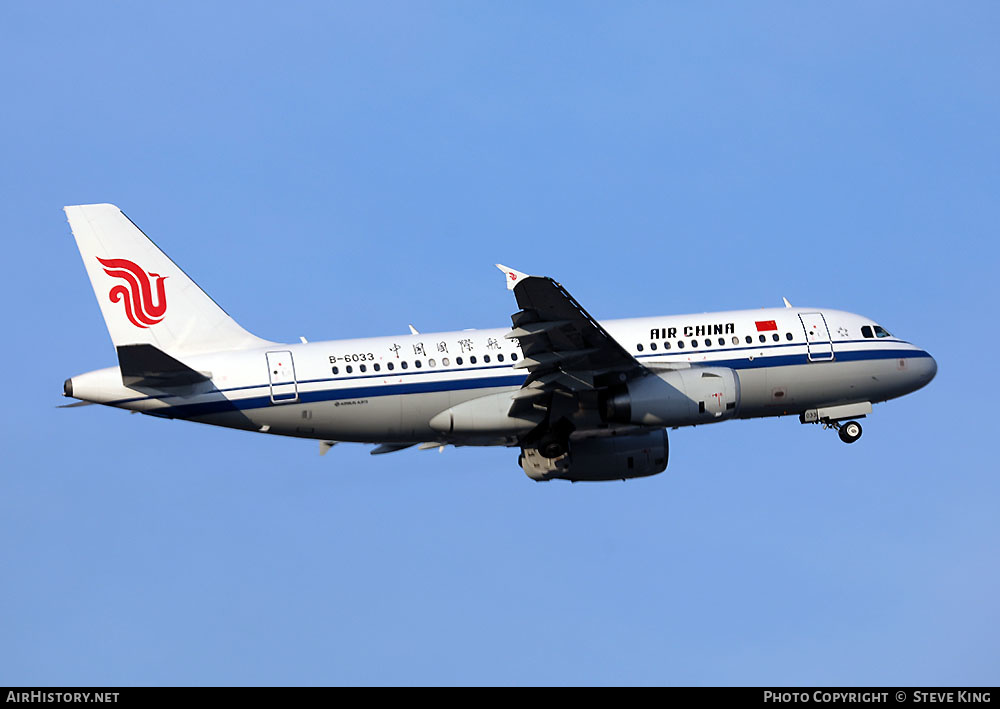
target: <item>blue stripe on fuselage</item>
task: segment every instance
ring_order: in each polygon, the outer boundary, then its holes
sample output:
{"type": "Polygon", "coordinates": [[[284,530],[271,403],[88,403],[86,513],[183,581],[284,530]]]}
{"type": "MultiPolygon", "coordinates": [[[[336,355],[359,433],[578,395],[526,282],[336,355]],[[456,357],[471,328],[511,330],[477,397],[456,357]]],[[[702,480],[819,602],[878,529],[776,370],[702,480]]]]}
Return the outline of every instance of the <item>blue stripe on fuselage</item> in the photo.
{"type": "MultiPolygon", "coordinates": [[[[460,380],[445,380],[405,383],[299,392],[298,399],[291,403],[309,403],[373,397],[512,386],[520,386],[524,381],[526,374],[514,374],[503,376],[498,376],[460,380]]],[[[232,411],[265,408],[275,404],[271,401],[270,395],[231,400],[228,399],[175,406],[155,412],[176,418],[188,418],[232,411]]],[[[260,388],[267,388],[266,384],[260,388]]]]}
{"type": "MultiPolygon", "coordinates": [[[[431,381],[416,381],[356,387],[324,389],[313,391],[299,391],[299,397],[294,403],[312,403],[350,399],[488,388],[523,385],[526,374],[513,372],[507,374],[465,379],[451,379],[431,381]]],[[[736,370],[799,365],[817,366],[837,362],[931,357],[926,351],[906,349],[879,349],[871,350],[836,351],[834,360],[809,360],[807,353],[710,360],[695,362],[693,366],[715,366],[732,368],[736,370]]],[[[148,412],[174,418],[189,418],[228,412],[265,408],[275,405],[268,394],[235,399],[226,398],[167,407],[148,412]]],[[[331,379],[302,380],[299,384],[383,378],[387,375],[366,375],[331,379]]],[[[220,390],[220,393],[256,389],[269,389],[269,383],[220,390]]],[[[174,394],[157,397],[140,397],[116,401],[111,405],[119,405],[145,399],[161,399],[174,398],[174,394]]],[[[509,366],[492,366],[450,371],[509,370],[509,366]]],[[[393,378],[427,375],[432,372],[393,373],[393,378]]],[[[666,356],[663,354],[647,354],[636,357],[641,360],[666,356]]],[[[801,342],[770,347],[802,347],[801,342]]],[[[445,370],[433,374],[446,374],[445,370]]]]}

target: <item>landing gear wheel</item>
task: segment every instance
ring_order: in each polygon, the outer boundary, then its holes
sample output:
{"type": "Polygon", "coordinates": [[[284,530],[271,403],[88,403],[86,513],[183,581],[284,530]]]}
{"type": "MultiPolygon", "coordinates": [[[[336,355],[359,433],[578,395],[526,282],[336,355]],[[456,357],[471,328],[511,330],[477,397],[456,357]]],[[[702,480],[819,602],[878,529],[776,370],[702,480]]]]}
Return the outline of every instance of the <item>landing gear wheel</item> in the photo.
{"type": "Polygon", "coordinates": [[[564,441],[556,439],[552,440],[551,439],[543,442],[538,449],[542,456],[551,459],[558,458],[566,452],[567,448],[566,444],[564,441]]]}
{"type": "Polygon", "coordinates": [[[839,431],[839,436],[842,441],[849,444],[858,440],[862,434],[862,428],[860,424],[855,421],[850,421],[840,426],[839,431]]]}

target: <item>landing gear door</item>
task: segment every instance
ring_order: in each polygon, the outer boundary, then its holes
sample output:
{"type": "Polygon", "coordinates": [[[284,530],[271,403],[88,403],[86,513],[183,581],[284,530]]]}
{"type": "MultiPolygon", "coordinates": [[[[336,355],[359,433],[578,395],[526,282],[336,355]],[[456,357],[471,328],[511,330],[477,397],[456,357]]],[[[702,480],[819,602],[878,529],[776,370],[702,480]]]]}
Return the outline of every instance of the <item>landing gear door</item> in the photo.
{"type": "Polygon", "coordinates": [[[279,351],[277,352],[267,352],[266,355],[270,385],[270,398],[273,403],[290,403],[298,400],[297,384],[291,351],[279,351]]]}
{"type": "Polygon", "coordinates": [[[801,313],[799,317],[804,329],[807,343],[809,361],[829,361],[834,359],[834,354],[832,341],[823,313],[801,313]]]}

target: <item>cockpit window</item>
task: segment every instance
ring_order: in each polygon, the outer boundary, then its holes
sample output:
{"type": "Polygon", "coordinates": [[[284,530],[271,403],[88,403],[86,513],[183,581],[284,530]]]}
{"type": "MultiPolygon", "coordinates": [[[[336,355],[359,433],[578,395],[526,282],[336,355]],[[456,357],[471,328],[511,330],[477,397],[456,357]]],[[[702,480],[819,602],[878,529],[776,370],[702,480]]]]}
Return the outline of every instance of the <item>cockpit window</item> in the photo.
{"type": "Polygon", "coordinates": [[[881,326],[875,325],[874,327],[874,331],[877,338],[882,338],[891,337],[891,334],[889,333],[883,328],[881,326]]]}
{"type": "Polygon", "coordinates": [[[863,337],[868,338],[872,338],[874,337],[871,326],[866,325],[861,328],[861,330],[863,337]]]}

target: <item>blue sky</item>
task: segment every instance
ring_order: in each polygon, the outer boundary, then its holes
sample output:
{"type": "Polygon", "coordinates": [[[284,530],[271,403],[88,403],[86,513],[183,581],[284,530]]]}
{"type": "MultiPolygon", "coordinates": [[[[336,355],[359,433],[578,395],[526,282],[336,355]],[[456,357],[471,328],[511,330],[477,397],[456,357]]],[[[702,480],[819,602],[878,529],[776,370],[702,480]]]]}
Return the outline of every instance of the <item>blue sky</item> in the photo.
{"type": "Polygon", "coordinates": [[[124,4],[4,3],[0,9],[5,262],[7,405],[0,410],[5,461],[0,476],[0,684],[998,684],[1000,652],[998,483],[992,397],[1000,175],[999,11],[995,3],[486,3],[460,2],[124,4]],[[602,485],[535,484],[522,475],[514,449],[411,451],[371,458],[365,446],[341,445],[320,459],[315,443],[228,431],[98,409],[58,410],[63,378],[114,363],[114,353],[60,207],[106,200],[119,205],[247,329],[272,340],[350,337],[506,325],[515,305],[493,263],[557,277],[598,319],[793,304],[863,312],[935,355],[940,373],[927,390],[877,407],[855,446],[792,419],[738,422],[671,433],[671,467],[655,478],[602,485]]]}

